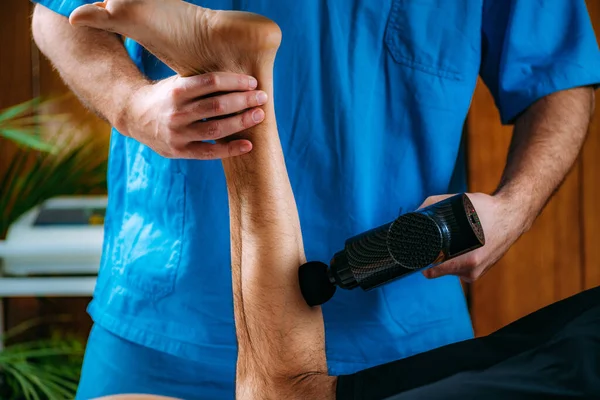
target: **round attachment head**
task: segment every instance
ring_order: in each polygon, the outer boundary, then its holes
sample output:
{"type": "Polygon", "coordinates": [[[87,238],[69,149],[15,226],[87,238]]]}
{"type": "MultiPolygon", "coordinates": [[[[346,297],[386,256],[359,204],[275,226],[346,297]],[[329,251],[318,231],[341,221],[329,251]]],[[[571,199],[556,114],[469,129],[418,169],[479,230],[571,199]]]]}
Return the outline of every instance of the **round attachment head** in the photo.
{"type": "Polygon", "coordinates": [[[336,290],[336,286],[330,282],[327,271],[329,267],[325,264],[317,261],[311,261],[300,266],[298,271],[300,288],[302,294],[308,305],[312,307],[323,304],[332,298],[336,290]]]}

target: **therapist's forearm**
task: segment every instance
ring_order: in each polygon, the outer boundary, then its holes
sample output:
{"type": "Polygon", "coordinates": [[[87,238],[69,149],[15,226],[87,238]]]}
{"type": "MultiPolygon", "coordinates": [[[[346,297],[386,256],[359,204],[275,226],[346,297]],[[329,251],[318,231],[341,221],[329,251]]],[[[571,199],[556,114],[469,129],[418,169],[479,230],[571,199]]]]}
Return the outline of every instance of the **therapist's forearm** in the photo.
{"type": "Polygon", "coordinates": [[[591,88],[585,87],[558,92],[545,97],[535,103],[517,119],[507,159],[507,163],[502,178],[495,195],[509,200],[514,207],[514,212],[521,218],[523,231],[527,231],[541,212],[553,194],[557,190],[576,161],[586,137],[594,106],[594,92],[591,88]]]}
{"type": "Polygon", "coordinates": [[[113,33],[82,27],[71,27],[67,18],[54,12],[43,6],[37,5],[33,14],[32,31],[35,42],[41,51],[52,63],[70,88],[88,108],[112,125],[116,124],[122,113],[129,98],[136,90],[148,82],[129,57],[119,37],[113,33]]]}

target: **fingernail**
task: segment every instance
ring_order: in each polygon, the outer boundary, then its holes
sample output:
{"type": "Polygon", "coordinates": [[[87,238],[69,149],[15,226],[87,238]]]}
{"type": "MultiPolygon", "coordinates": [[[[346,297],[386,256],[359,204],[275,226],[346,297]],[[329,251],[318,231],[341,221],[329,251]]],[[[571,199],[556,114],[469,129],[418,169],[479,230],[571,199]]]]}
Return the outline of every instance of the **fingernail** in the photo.
{"type": "Polygon", "coordinates": [[[261,105],[267,102],[268,98],[268,97],[266,93],[261,91],[256,94],[256,97],[258,104],[262,104],[261,105]]]}
{"type": "Polygon", "coordinates": [[[256,109],[252,114],[252,118],[254,122],[258,122],[257,123],[262,121],[264,117],[264,112],[260,109],[256,109]]]}
{"type": "Polygon", "coordinates": [[[255,89],[257,87],[258,83],[256,79],[251,77],[249,79],[249,85],[250,89],[255,89]]]}
{"type": "Polygon", "coordinates": [[[250,151],[252,147],[250,143],[242,143],[239,148],[242,153],[246,153],[250,151]]]}

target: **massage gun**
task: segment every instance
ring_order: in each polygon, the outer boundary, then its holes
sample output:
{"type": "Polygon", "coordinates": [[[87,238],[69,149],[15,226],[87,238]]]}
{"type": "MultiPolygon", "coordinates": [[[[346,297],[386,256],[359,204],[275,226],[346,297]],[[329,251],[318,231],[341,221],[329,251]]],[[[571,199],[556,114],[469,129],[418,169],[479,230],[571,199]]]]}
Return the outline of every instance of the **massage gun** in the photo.
{"type": "Polygon", "coordinates": [[[301,291],[307,303],[311,306],[323,304],[333,296],[337,287],[350,290],[359,287],[367,291],[428,267],[433,266],[483,246],[485,242],[484,234],[476,211],[466,194],[458,194],[419,210],[401,215],[396,220],[346,240],[344,249],[334,254],[329,267],[321,262],[309,262],[299,267],[299,279],[301,291]]]}

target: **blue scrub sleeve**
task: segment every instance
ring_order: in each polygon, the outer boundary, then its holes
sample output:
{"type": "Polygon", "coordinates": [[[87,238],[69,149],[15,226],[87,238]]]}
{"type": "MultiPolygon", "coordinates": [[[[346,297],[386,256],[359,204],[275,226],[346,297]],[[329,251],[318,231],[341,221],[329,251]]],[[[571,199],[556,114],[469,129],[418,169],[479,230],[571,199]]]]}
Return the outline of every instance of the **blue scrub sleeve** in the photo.
{"type": "Polygon", "coordinates": [[[33,2],[44,6],[57,13],[67,17],[78,7],[87,4],[91,4],[96,2],[100,0],[30,0],[33,2]]]}
{"type": "Polygon", "coordinates": [[[584,0],[484,0],[482,30],[482,61],[480,73],[481,77],[493,96],[503,124],[512,124],[517,116],[538,99],[557,91],[587,85],[597,86],[600,82],[600,53],[596,38],[584,0]]]}

